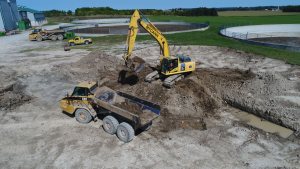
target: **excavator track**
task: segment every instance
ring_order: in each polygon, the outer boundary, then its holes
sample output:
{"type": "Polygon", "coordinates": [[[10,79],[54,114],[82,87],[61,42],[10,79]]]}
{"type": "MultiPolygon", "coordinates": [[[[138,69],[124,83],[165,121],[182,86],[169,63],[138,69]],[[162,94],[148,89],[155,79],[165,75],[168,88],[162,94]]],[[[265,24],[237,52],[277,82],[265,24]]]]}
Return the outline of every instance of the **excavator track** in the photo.
{"type": "Polygon", "coordinates": [[[150,83],[151,82],[157,80],[160,76],[158,71],[153,71],[153,72],[149,74],[145,77],[145,81],[150,83]]]}
{"type": "MultiPolygon", "coordinates": [[[[163,85],[164,86],[168,88],[171,88],[175,83],[176,82],[184,78],[184,75],[182,74],[178,74],[170,76],[165,79],[164,78],[163,85]]],[[[145,81],[151,83],[151,82],[156,80],[160,78],[159,72],[157,71],[153,71],[153,72],[149,74],[145,77],[145,81]]]]}
{"type": "Polygon", "coordinates": [[[170,76],[165,79],[164,78],[163,85],[164,86],[168,88],[171,88],[175,83],[176,82],[184,78],[184,75],[182,74],[178,74],[170,76]]]}

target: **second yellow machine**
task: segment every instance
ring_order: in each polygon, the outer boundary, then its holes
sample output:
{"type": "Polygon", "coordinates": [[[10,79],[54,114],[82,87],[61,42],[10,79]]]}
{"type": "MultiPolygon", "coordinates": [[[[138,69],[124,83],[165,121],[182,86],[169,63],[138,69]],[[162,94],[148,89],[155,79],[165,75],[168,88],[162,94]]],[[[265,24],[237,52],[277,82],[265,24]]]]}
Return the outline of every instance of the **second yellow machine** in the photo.
{"type": "Polygon", "coordinates": [[[127,51],[123,58],[124,58],[125,62],[127,66],[135,71],[139,72],[142,67],[140,63],[135,63],[133,58],[131,59],[132,52],[134,48],[136,38],[138,31],[138,27],[139,25],[145,29],[152,37],[154,37],[160,46],[161,53],[160,60],[160,64],[157,69],[157,70],[153,72],[146,76],[145,81],[150,82],[160,78],[163,79],[163,85],[167,87],[171,87],[175,82],[182,79],[186,75],[194,71],[195,71],[195,62],[190,59],[192,58],[182,55],[170,56],[170,52],[168,43],[166,39],[160,31],[145,17],[138,11],[140,10],[135,10],[131,18],[129,26],[129,32],[127,38],[127,51]]]}

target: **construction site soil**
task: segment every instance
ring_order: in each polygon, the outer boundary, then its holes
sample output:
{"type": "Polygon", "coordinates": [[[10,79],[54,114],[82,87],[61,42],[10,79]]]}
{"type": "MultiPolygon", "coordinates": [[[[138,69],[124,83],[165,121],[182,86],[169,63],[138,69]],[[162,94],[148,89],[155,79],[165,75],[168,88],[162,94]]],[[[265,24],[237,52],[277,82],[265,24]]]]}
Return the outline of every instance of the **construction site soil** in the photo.
{"type": "MultiPolygon", "coordinates": [[[[75,79],[96,79],[101,85],[106,86],[112,89],[124,92],[160,105],[162,109],[162,115],[158,122],[160,131],[172,131],[181,128],[205,129],[205,124],[202,118],[215,115],[215,111],[221,103],[221,100],[212,96],[210,89],[209,89],[201,84],[201,80],[197,77],[197,74],[192,75],[188,78],[178,83],[174,88],[170,89],[163,87],[161,81],[151,83],[144,82],[145,76],[153,71],[149,65],[145,65],[144,69],[138,73],[131,72],[124,66],[124,62],[117,57],[108,55],[100,51],[94,52],[77,62],[69,66],[76,67],[80,70],[86,70],[83,74],[78,72],[70,72],[75,79]],[[86,68],[91,68],[87,70],[86,68]]],[[[115,105],[139,115],[141,112],[142,114],[140,106],[124,101],[115,105]]],[[[61,66],[57,66],[56,69],[60,70],[61,66]]],[[[63,69],[66,69],[64,65],[63,69]]]]}
{"type": "MultiPolygon", "coordinates": [[[[300,70],[299,66],[287,64],[282,61],[263,57],[231,49],[211,46],[170,46],[171,54],[184,54],[190,56],[197,64],[197,70],[179,82],[170,89],[165,88],[159,80],[152,83],[146,83],[143,79],[159,61],[160,49],[154,41],[137,43],[134,55],[143,58],[146,62],[145,69],[138,74],[128,72],[122,59],[124,44],[108,45],[104,44],[96,47],[100,49],[91,53],[84,49],[73,49],[67,52],[63,51],[63,43],[49,41],[39,42],[28,42],[28,31],[17,35],[0,38],[0,42],[3,46],[0,50],[0,100],[1,104],[0,115],[0,168],[160,168],[226,168],[246,168],[299,168],[300,162],[300,140],[298,136],[300,117],[300,70]],[[161,116],[154,120],[151,129],[137,134],[130,143],[125,144],[117,139],[115,135],[106,134],[103,130],[101,120],[87,124],[80,124],[74,119],[62,113],[58,103],[66,94],[71,92],[75,85],[84,80],[94,80],[99,82],[100,86],[106,86],[138,97],[156,103],[162,107],[161,116]],[[262,127],[251,125],[246,117],[250,113],[257,115],[259,124],[266,119],[291,129],[296,132],[286,132],[287,137],[281,137],[276,134],[277,130],[266,130],[262,127]]],[[[273,129],[273,122],[269,127],[273,129]]]]}
{"type": "Polygon", "coordinates": [[[134,114],[139,115],[143,113],[143,111],[142,107],[137,104],[134,103],[129,101],[129,100],[126,99],[122,102],[114,104],[114,105],[118,107],[126,110],[134,114]]]}
{"type": "MultiPolygon", "coordinates": [[[[81,70],[85,72],[68,72],[71,76],[78,75],[71,79],[78,79],[87,80],[94,79],[100,82],[99,84],[107,86],[115,90],[119,90],[127,93],[155,103],[162,106],[162,113],[161,124],[173,124],[176,126],[181,126],[189,119],[199,119],[197,120],[190,120],[189,123],[196,123],[189,126],[197,126],[197,129],[204,129],[205,124],[203,118],[217,116],[216,111],[219,108],[227,104],[257,115],[280,125],[296,130],[299,128],[299,116],[297,113],[300,107],[300,105],[290,102],[281,102],[267,99],[261,100],[260,97],[267,97],[277,91],[286,90],[284,86],[278,86],[278,82],[275,82],[277,76],[269,73],[260,72],[256,75],[250,68],[242,70],[238,69],[223,68],[217,69],[203,68],[199,68],[193,73],[177,83],[173,88],[169,89],[163,87],[160,80],[150,83],[144,82],[145,76],[153,70],[151,65],[146,64],[144,70],[138,73],[131,72],[124,66],[124,62],[118,57],[106,54],[104,51],[93,52],[76,63],[69,66],[81,70]],[[275,108],[277,104],[281,104],[281,108],[275,108]],[[282,112],[286,112],[287,116],[282,116],[282,112]],[[294,120],[290,120],[290,116],[294,116],[294,120]],[[168,117],[172,114],[172,118],[168,117]]],[[[172,125],[165,125],[160,128],[164,131],[173,130],[179,128],[172,125]]],[[[133,106],[132,111],[138,111],[133,106]]]]}
{"type": "Polygon", "coordinates": [[[0,110],[9,110],[14,109],[19,106],[31,100],[31,96],[28,96],[24,91],[25,86],[21,85],[20,82],[19,83],[15,83],[7,86],[2,89],[0,87],[0,110]]]}

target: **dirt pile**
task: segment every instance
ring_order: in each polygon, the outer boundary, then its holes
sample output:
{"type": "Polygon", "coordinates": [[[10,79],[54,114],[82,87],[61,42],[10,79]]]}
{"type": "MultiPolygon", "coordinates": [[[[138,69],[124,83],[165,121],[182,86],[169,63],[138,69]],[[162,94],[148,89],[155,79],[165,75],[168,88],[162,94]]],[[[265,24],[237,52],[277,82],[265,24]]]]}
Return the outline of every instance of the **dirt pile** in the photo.
{"type": "Polygon", "coordinates": [[[191,76],[179,82],[175,87],[171,89],[167,89],[163,87],[161,81],[157,81],[150,84],[143,81],[144,77],[140,76],[142,80],[138,81],[135,85],[127,85],[115,83],[110,83],[111,87],[116,90],[120,90],[123,92],[131,94],[138,97],[155,103],[161,106],[162,110],[161,113],[161,117],[159,118],[156,126],[158,130],[163,132],[167,132],[179,129],[194,129],[201,130],[206,129],[205,118],[209,117],[214,116],[217,109],[222,104],[220,99],[211,92],[211,90],[202,84],[200,80],[196,76],[191,76]]]}
{"type": "Polygon", "coordinates": [[[32,98],[26,94],[25,94],[24,90],[24,86],[19,83],[16,82],[16,83],[7,86],[1,89],[0,90],[0,110],[10,110],[14,109],[19,106],[31,100],[32,98]]]}
{"type": "MultiPolygon", "coordinates": [[[[92,80],[99,81],[100,85],[106,86],[112,89],[127,93],[140,98],[157,104],[161,106],[161,118],[159,118],[159,126],[161,131],[171,131],[179,128],[188,129],[188,128],[195,129],[205,129],[204,117],[214,116],[216,111],[222,102],[208,87],[204,86],[200,79],[195,76],[191,76],[181,81],[172,89],[168,89],[162,86],[162,82],[159,80],[151,83],[144,82],[145,76],[153,71],[153,70],[147,63],[142,71],[138,73],[130,72],[126,67],[124,62],[116,57],[108,55],[99,51],[97,52],[93,52],[79,61],[71,65],[62,67],[59,66],[55,67],[61,72],[68,68],[69,73],[68,74],[71,78],[83,80],[92,80]]],[[[140,111],[140,107],[133,106],[129,103],[124,102],[118,106],[136,113],[140,111]]]]}
{"type": "Polygon", "coordinates": [[[134,114],[139,115],[143,113],[142,107],[137,104],[134,103],[129,101],[130,100],[125,99],[124,102],[122,102],[114,104],[116,106],[123,109],[128,111],[134,114]]]}

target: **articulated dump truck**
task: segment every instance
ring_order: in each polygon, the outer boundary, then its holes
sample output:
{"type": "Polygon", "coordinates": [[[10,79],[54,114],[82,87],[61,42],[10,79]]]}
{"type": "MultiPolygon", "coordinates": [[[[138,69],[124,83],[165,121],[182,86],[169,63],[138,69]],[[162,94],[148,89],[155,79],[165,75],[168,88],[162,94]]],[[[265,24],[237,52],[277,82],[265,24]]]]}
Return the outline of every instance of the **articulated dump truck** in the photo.
{"type": "Polygon", "coordinates": [[[159,105],[150,102],[133,96],[119,91],[115,91],[107,87],[98,87],[98,84],[95,82],[82,82],[74,88],[73,94],[69,95],[69,94],[60,101],[60,106],[62,110],[66,113],[75,115],[76,120],[81,123],[88,123],[91,121],[97,121],[97,119],[103,119],[103,129],[108,133],[113,135],[116,134],[119,139],[124,142],[130,142],[134,138],[136,131],[140,131],[149,130],[152,124],[152,121],[158,117],[159,117],[161,109],[159,105]]]}
{"type": "Polygon", "coordinates": [[[60,40],[60,41],[64,39],[65,33],[65,31],[60,29],[52,30],[45,30],[41,28],[35,28],[29,35],[29,40],[32,41],[40,41],[38,42],[45,40],[51,40],[53,41],[60,40]]]}

